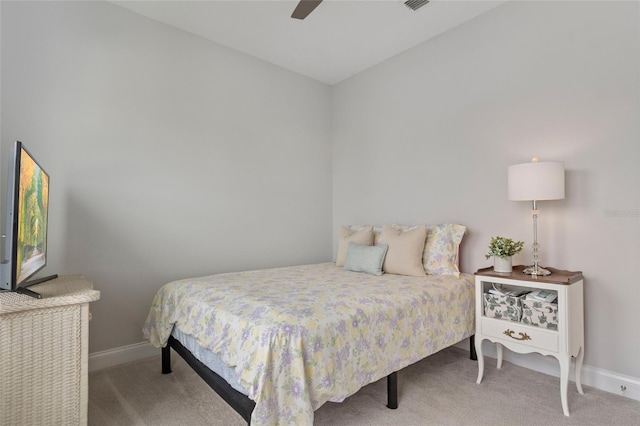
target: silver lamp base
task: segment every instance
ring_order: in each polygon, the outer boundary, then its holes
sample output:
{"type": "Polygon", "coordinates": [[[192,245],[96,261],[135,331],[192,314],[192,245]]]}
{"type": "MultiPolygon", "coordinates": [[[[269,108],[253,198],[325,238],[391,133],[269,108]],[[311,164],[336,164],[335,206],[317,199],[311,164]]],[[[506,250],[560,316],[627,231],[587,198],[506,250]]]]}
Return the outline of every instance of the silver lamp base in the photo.
{"type": "Polygon", "coordinates": [[[537,205],[537,201],[533,199],[532,204],[533,233],[534,234],[533,247],[533,258],[534,262],[533,266],[528,267],[523,270],[523,274],[535,276],[547,276],[551,274],[550,271],[539,266],[539,245],[537,241],[537,218],[538,214],[537,205]]]}
{"type": "Polygon", "coordinates": [[[532,266],[528,267],[523,270],[523,274],[535,276],[546,276],[551,274],[552,273],[548,270],[543,268],[536,265],[537,266],[532,266]]]}

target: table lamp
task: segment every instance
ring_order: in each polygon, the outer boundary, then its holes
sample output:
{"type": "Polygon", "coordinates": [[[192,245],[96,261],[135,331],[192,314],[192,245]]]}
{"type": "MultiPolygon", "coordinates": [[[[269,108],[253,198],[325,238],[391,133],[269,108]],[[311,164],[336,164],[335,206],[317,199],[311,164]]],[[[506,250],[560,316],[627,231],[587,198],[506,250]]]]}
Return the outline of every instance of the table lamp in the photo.
{"type": "Polygon", "coordinates": [[[533,158],[531,162],[527,163],[512,165],[508,167],[508,199],[516,201],[532,201],[533,229],[534,238],[533,247],[533,266],[526,268],[522,273],[535,276],[543,276],[550,275],[550,271],[539,266],[539,245],[537,241],[537,217],[539,213],[537,206],[537,201],[565,199],[564,178],[564,162],[540,162],[537,158],[533,158]]]}

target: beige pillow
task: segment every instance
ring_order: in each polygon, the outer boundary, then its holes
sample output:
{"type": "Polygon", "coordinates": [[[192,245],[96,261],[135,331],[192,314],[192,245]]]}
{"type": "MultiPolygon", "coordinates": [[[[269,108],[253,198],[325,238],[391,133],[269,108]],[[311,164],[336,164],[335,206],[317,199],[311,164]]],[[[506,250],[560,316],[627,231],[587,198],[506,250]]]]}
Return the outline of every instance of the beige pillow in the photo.
{"type": "Polygon", "coordinates": [[[338,247],[336,259],[336,266],[344,266],[347,255],[348,242],[353,242],[360,245],[369,246],[373,245],[373,226],[366,226],[357,231],[354,231],[345,226],[341,226],[338,237],[338,247]]]}
{"type": "Polygon", "coordinates": [[[383,264],[383,270],[385,273],[414,276],[424,276],[426,275],[422,260],[423,252],[425,245],[427,230],[425,225],[421,225],[408,231],[404,232],[389,225],[383,226],[380,242],[389,245],[388,251],[383,264]]]}

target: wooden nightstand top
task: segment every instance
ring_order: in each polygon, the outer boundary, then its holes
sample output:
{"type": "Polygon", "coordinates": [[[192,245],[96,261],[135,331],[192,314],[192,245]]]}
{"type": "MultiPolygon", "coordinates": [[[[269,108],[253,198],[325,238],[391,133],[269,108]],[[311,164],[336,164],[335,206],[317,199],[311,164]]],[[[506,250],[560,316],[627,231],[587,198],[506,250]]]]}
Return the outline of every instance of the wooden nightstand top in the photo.
{"type": "Polygon", "coordinates": [[[510,273],[502,273],[493,271],[493,267],[480,269],[473,275],[499,278],[514,279],[522,281],[548,283],[566,285],[572,284],[583,279],[582,271],[572,271],[560,270],[550,267],[546,267],[552,274],[545,276],[537,276],[525,275],[522,271],[528,266],[519,265],[513,267],[513,271],[510,273]]]}

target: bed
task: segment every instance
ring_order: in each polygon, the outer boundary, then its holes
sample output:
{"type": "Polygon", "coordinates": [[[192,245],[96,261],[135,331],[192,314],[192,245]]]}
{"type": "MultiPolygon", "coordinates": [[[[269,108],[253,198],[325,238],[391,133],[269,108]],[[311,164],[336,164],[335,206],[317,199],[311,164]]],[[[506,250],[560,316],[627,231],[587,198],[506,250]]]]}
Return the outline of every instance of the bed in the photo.
{"type": "Polygon", "coordinates": [[[332,263],[224,274],[178,281],[164,285],[155,298],[143,333],[154,346],[168,348],[169,341],[180,355],[210,351],[235,374],[232,378],[219,371],[215,375],[228,378],[233,392],[228,392],[225,399],[252,424],[313,424],[313,411],[327,401],[340,402],[363,386],[390,375],[407,366],[473,335],[475,329],[474,316],[473,279],[470,275],[413,277],[387,274],[378,277],[344,270],[332,263]],[[251,402],[242,401],[242,394],[251,402]]]}

